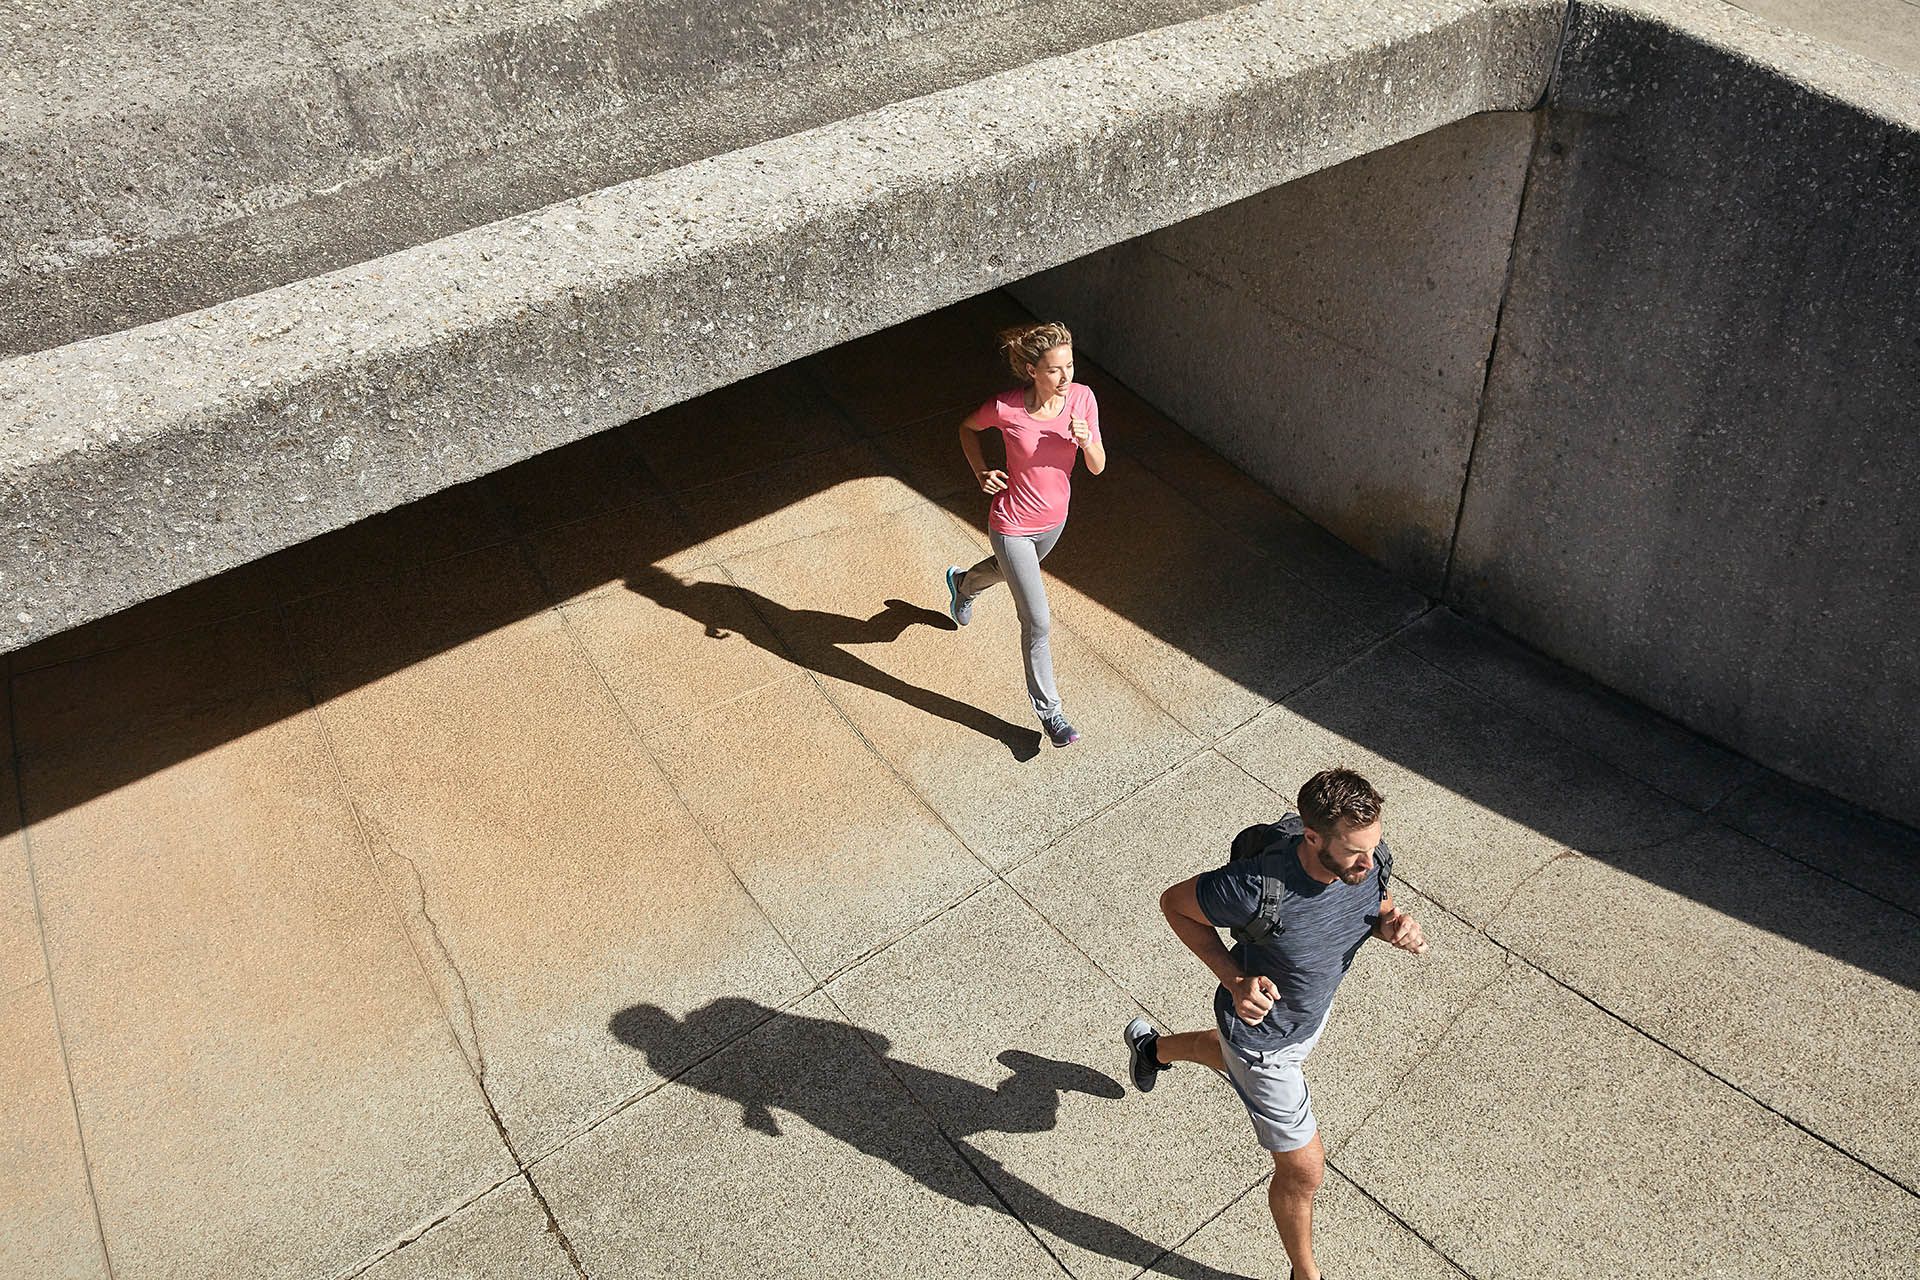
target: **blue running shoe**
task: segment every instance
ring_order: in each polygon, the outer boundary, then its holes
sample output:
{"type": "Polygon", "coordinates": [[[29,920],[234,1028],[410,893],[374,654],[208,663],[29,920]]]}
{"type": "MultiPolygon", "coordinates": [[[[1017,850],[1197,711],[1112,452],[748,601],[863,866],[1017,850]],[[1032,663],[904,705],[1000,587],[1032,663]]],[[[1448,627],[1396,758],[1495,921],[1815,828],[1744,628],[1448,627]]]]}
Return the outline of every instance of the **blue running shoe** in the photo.
{"type": "Polygon", "coordinates": [[[960,594],[959,585],[966,572],[961,566],[950,566],[945,574],[950,598],[949,615],[957,625],[964,627],[970,623],[973,606],[971,598],[963,599],[960,594]]]}

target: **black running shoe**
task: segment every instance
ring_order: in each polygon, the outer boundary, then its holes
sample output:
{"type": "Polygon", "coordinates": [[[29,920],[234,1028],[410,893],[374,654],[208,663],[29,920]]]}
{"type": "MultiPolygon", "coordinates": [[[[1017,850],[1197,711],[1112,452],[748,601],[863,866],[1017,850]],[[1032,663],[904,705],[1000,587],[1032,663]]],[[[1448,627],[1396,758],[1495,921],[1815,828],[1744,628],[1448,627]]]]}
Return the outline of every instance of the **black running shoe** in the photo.
{"type": "Polygon", "coordinates": [[[1069,746],[1080,741],[1080,735],[1066,719],[1063,714],[1057,714],[1043,719],[1042,724],[1052,743],[1057,748],[1069,746]]]}
{"type": "Polygon", "coordinates": [[[1131,1079],[1139,1092],[1151,1091],[1159,1073],[1166,1068],[1157,1059],[1155,1051],[1159,1033],[1145,1017],[1135,1017],[1125,1027],[1123,1037],[1129,1049],[1131,1079]]]}

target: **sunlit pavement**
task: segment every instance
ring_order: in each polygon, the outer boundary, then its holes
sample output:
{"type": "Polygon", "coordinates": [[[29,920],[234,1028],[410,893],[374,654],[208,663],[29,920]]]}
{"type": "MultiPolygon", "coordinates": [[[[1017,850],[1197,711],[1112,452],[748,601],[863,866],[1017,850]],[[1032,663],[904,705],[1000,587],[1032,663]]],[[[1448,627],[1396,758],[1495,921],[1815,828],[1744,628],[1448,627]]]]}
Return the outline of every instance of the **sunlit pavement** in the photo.
{"type": "Polygon", "coordinates": [[[1190,1067],[1144,1098],[1127,1091],[1118,1029],[1140,1010],[1177,1029],[1206,1024],[1211,980],[1159,920],[1159,890],[1222,859],[1233,832],[1279,813],[1312,771],[1347,762],[1385,791],[1401,901],[1425,922],[1431,953],[1363,952],[1308,1070],[1333,1167],[1320,1204],[1321,1262],[1332,1276],[1907,1276],[1920,1223],[1920,838],[1798,788],[1436,607],[1335,543],[1090,365],[1112,465],[1076,481],[1072,520],[1048,567],[1059,682],[1082,743],[1047,747],[1026,708],[1009,598],[985,595],[965,631],[947,622],[942,570],[985,555],[984,512],[953,438],[958,416],[1001,385],[989,335],[1018,309],[992,296],[675,408],[12,655],[7,689],[16,779],[0,791],[0,1106],[11,1145],[0,1167],[0,1274],[19,1276],[487,1276],[1285,1276],[1261,1186],[1266,1163],[1228,1086],[1190,1067]]]}

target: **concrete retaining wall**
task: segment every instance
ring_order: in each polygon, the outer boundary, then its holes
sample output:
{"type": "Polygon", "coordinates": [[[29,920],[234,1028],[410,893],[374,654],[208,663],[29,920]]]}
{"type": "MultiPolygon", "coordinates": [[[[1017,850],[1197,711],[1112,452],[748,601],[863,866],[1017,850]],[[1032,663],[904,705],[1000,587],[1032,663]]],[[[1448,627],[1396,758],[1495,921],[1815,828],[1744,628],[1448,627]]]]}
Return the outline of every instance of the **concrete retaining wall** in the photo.
{"type": "Polygon", "coordinates": [[[1441,597],[1764,763],[1910,823],[1920,820],[1920,519],[1920,97],[1911,78],[1787,34],[1724,6],[1679,0],[1575,6],[1550,105],[1537,119],[1476,119],[1035,278],[1015,290],[1031,307],[1067,319],[1104,363],[1324,525],[1441,597]]]}
{"type": "Polygon", "coordinates": [[[1559,29],[1549,5],[1428,0],[1359,9],[1333,0],[1286,0],[1136,35],[699,162],[309,280],[162,322],[0,362],[0,530],[0,649],[9,649],[648,411],[1484,110],[1522,108],[1539,98],[1559,29]],[[1045,129],[1013,109],[1037,82],[1051,86],[1045,129]]]}

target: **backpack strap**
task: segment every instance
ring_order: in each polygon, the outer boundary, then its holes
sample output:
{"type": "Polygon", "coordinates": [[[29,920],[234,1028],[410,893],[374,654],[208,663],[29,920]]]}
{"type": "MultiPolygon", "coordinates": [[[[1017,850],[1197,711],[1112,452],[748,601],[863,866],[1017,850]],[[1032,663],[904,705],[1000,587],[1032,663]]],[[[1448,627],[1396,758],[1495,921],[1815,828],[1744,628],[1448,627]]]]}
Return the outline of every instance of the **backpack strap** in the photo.
{"type": "Polygon", "coordinates": [[[1260,899],[1254,916],[1244,925],[1229,931],[1237,941],[1255,946],[1265,946],[1284,929],[1283,908],[1286,892],[1283,881],[1278,876],[1262,873],[1260,899]]]}

